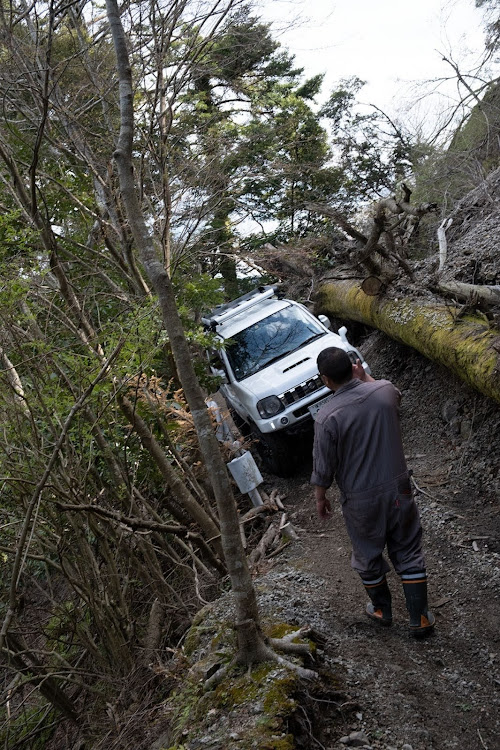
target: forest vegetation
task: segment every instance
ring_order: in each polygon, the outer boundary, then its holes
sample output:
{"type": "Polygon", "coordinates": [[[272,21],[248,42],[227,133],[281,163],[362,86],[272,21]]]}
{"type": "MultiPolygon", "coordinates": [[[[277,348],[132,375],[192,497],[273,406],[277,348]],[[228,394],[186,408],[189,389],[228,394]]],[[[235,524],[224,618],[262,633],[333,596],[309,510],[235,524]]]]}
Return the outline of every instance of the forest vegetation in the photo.
{"type": "MultiPolygon", "coordinates": [[[[453,63],[461,97],[440,131],[426,138],[375,108],[358,108],[362,80],[343,79],[320,107],[321,76],[308,79],[251,6],[241,0],[107,3],[21,2],[1,5],[0,207],[0,417],[0,559],[1,743],[3,747],[128,747],[111,741],[124,684],[150,705],[167,700],[172,683],[165,676],[200,608],[230,586],[237,602],[235,664],[288,660],[281,652],[309,655],[310,644],[264,635],[232,485],[205,400],[217,385],[207,370],[203,353],[214,337],[201,326],[202,313],[260,283],[281,282],[294,296],[335,316],[386,329],[381,310],[396,299],[436,304],[464,320],[454,351],[466,342],[467,324],[477,349],[461,358],[447,353],[444,363],[466,373],[467,382],[500,401],[498,379],[500,271],[489,254],[480,274],[454,274],[445,243],[462,224],[468,198],[479,190],[487,213],[500,167],[500,88],[495,74],[500,25],[496,0],[476,0],[488,15],[488,40],[482,67],[470,76],[453,63]],[[339,288],[358,296],[365,282],[364,305],[342,301],[339,288]]],[[[419,349],[414,330],[404,326],[387,332],[419,349]]],[[[298,676],[310,677],[310,670],[291,662],[298,676]]]]}

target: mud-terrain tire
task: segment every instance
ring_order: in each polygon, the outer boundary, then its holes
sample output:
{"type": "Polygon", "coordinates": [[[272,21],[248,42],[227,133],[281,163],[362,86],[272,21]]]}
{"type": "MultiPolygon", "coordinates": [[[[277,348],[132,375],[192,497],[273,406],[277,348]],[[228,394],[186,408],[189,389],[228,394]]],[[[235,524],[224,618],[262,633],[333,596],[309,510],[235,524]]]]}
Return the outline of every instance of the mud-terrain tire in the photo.
{"type": "Polygon", "coordinates": [[[249,424],[230,406],[228,406],[229,412],[232,419],[236,427],[240,433],[244,437],[248,437],[251,433],[251,429],[249,424]]]}
{"type": "Polygon", "coordinates": [[[297,463],[290,439],[286,435],[262,433],[254,426],[253,433],[257,440],[256,447],[266,470],[279,477],[286,478],[293,476],[297,470],[297,463]]]}

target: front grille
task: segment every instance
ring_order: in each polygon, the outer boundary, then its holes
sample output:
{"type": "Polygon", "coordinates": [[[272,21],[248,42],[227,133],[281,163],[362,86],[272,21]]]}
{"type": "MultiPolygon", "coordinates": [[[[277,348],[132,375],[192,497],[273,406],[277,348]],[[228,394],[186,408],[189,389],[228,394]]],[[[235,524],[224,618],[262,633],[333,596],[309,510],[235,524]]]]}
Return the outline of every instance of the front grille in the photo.
{"type": "Polygon", "coordinates": [[[293,404],[307,396],[323,388],[324,386],[319,374],[314,377],[279,395],[279,397],[286,406],[293,404]]]}

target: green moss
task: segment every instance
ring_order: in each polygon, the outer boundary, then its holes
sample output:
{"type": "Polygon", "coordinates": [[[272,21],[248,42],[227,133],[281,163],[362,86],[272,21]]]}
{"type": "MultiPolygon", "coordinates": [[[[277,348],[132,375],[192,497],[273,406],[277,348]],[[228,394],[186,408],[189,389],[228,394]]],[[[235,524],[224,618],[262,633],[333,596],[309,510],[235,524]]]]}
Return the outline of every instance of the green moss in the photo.
{"type": "MultiPolygon", "coordinates": [[[[195,741],[208,737],[228,750],[291,750],[295,747],[293,735],[289,731],[289,724],[297,710],[296,696],[300,687],[300,679],[295,672],[272,661],[258,664],[249,669],[234,666],[219,685],[205,693],[203,684],[220,662],[227,664],[234,656],[236,647],[236,636],[231,622],[216,620],[207,609],[204,616],[198,616],[187,634],[184,645],[185,671],[179,678],[179,689],[169,696],[166,706],[170,718],[171,734],[169,738],[170,750],[181,750],[183,744],[189,746],[195,741]]],[[[295,632],[297,628],[285,622],[267,623],[266,635],[278,639],[295,632]]]]}
{"type": "Polygon", "coordinates": [[[219,708],[237,707],[249,701],[249,703],[258,698],[261,681],[256,679],[253,673],[250,678],[245,671],[245,674],[235,678],[224,680],[215,690],[214,700],[219,708]]]}
{"type": "MultiPolygon", "coordinates": [[[[295,712],[297,705],[294,695],[298,686],[298,677],[293,673],[272,663],[258,664],[251,672],[236,669],[223,680],[212,692],[203,693],[203,681],[189,677],[180,690],[168,698],[169,711],[173,711],[172,724],[172,738],[174,742],[189,742],[205,734],[213,724],[217,725],[219,718],[230,714],[242,717],[240,722],[237,718],[238,738],[234,746],[242,750],[251,750],[256,747],[260,750],[294,750],[293,736],[286,732],[287,719],[295,712]]],[[[181,745],[173,745],[174,750],[180,750],[181,745]]]]}
{"type": "Polygon", "coordinates": [[[188,631],[186,636],[184,640],[184,652],[187,657],[192,656],[200,644],[201,638],[202,633],[207,632],[212,632],[215,630],[211,627],[194,626],[193,625],[188,631]]]}
{"type": "Polygon", "coordinates": [[[211,649],[215,652],[228,647],[232,648],[236,648],[236,634],[233,628],[230,628],[221,624],[220,628],[217,631],[211,642],[211,649]]]}
{"type": "Polygon", "coordinates": [[[263,700],[264,711],[271,716],[277,716],[281,717],[288,716],[294,711],[297,705],[293,695],[297,687],[298,680],[296,674],[292,672],[286,672],[282,678],[273,680],[267,691],[263,700]]]}
{"type": "MultiPolygon", "coordinates": [[[[203,624],[204,618],[199,611],[194,619],[192,624],[187,633],[184,640],[184,655],[189,658],[194,655],[201,644],[202,640],[206,640],[207,634],[214,634],[210,644],[210,649],[215,652],[223,645],[232,648],[235,644],[235,635],[233,627],[229,623],[215,621],[210,623],[209,625],[203,624]]],[[[205,619],[210,607],[206,607],[200,612],[205,612],[205,619]]]]}
{"type": "Polygon", "coordinates": [[[287,623],[274,623],[266,629],[268,637],[277,639],[282,638],[298,628],[287,623]]]}
{"type": "Polygon", "coordinates": [[[173,711],[172,726],[173,734],[176,739],[181,736],[188,724],[195,720],[196,709],[202,702],[203,695],[201,683],[196,684],[191,680],[187,680],[181,690],[170,695],[168,700],[169,710],[173,711]]]}
{"type": "Polygon", "coordinates": [[[194,617],[193,616],[192,627],[196,627],[206,619],[209,612],[212,609],[213,605],[209,603],[196,613],[194,617]]]}
{"type": "Polygon", "coordinates": [[[279,738],[274,738],[263,742],[265,743],[259,746],[259,750],[293,750],[295,746],[294,739],[293,735],[288,734],[284,736],[279,738]]]}

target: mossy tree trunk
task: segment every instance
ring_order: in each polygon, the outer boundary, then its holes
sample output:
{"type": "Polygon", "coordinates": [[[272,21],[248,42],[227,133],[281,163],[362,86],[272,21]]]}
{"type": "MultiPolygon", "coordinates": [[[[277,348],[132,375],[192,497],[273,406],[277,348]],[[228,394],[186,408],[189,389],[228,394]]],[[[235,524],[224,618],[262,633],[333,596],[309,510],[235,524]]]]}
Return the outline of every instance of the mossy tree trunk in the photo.
{"type": "Polygon", "coordinates": [[[393,338],[415,349],[427,357],[443,365],[471,386],[500,403],[500,330],[492,328],[484,318],[472,315],[460,317],[458,308],[409,299],[393,299],[369,296],[362,291],[358,281],[340,280],[324,283],[320,288],[316,301],[316,312],[357,321],[381,330],[393,338]]]}

